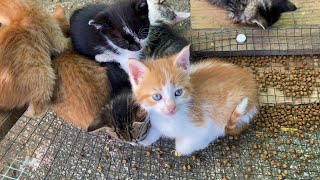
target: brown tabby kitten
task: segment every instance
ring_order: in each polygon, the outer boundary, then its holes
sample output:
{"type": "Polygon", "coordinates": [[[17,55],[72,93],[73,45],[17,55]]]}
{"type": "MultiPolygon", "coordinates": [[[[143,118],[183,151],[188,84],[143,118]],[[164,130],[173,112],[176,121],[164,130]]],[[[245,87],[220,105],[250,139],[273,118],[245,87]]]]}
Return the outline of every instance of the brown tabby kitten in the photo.
{"type": "Polygon", "coordinates": [[[38,115],[45,111],[45,106],[50,100],[52,96],[55,82],[55,76],[53,68],[51,66],[51,56],[61,53],[67,46],[67,41],[64,37],[58,25],[53,18],[40,8],[35,1],[27,0],[1,0],[0,3],[0,88],[0,108],[7,109],[11,109],[29,104],[29,108],[26,114],[31,116],[38,115]]]}

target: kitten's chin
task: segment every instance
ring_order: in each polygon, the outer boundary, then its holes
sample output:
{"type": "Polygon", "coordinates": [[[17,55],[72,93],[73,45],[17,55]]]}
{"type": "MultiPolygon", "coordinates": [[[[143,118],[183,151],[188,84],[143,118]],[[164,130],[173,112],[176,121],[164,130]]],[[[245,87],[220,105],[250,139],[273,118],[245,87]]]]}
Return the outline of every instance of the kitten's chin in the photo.
{"type": "Polygon", "coordinates": [[[166,112],[162,111],[161,113],[166,116],[170,117],[171,116],[175,116],[173,115],[177,114],[177,110],[174,111],[168,112],[166,112]]]}

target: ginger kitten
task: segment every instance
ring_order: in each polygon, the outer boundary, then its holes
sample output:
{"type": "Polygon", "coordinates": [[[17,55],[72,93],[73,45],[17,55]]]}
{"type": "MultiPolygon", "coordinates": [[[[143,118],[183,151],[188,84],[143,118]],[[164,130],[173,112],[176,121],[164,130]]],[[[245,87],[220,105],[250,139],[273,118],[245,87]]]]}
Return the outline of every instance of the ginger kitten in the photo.
{"type": "Polygon", "coordinates": [[[158,140],[162,136],[175,139],[176,147],[176,151],[183,155],[188,155],[198,150],[203,149],[212,141],[221,136],[228,135],[236,135],[243,131],[249,124],[252,117],[257,113],[258,103],[258,87],[253,77],[249,72],[234,65],[223,62],[215,61],[211,59],[191,65],[189,63],[189,45],[177,54],[166,58],[159,59],[155,61],[149,61],[141,62],[131,59],[128,64],[130,81],[132,85],[133,92],[136,102],[146,109],[149,114],[151,123],[151,127],[146,138],[140,144],[147,146],[158,140]]]}
{"type": "Polygon", "coordinates": [[[92,122],[109,97],[110,92],[109,83],[106,75],[107,71],[105,67],[101,67],[98,63],[81,56],[72,50],[68,50],[53,60],[53,66],[57,74],[57,82],[55,95],[51,104],[51,108],[65,121],[71,123],[80,128],[87,128],[92,122]]]}
{"type": "MultiPolygon", "coordinates": [[[[65,121],[85,130],[93,122],[98,113],[110,96],[111,90],[107,75],[109,69],[91,60],[76,53],[73,49],[70,40],[68,50],[64,51],[61,55],[53,59],[53,67],[57,75],[57,79],[54,94],[50,106],[58,115],[61,118],[65,121]]],[[[65,36],[68,36],[69,25],[66,18],[63,7],[59,5],[57,5],[52,17],[56,20],[65,36]]]]}
{"type": "Polygon", "coordinates": [[[38,115],[44,112],[46,107],[52,96],[55,82],[55,76],[53,68],[51,66],[51,56],[59,55],[67,46],[67,41],[64,37],[56,21],[48,14],[37,5],[37,2],[29,0],[1,0],[0,3],[0,88],[0,108],[7,109],[11,109],[29,104],[29,107],[26,114],[31,116],[38,115]]]}

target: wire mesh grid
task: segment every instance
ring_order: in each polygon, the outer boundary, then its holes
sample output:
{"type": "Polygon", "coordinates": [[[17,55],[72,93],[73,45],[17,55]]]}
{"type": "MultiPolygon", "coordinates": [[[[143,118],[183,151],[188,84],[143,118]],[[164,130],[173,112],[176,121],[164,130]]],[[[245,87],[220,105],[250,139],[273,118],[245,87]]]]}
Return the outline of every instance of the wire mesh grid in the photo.
{"type": "MultiPolygon", "coordinates": [[[[65,123],[52,111],[48,111],[43,118],[30,118],[23,115],[6,136],[0,143],[0,179],[124,179],[320,179],[320,136],[319,71],[318,64],[320,45],[320,33],[319,28],[312,27],[308,28],[288,29],[288,32],[311,32],[295,34],[294,47],[288,37],[278,36],[279,44],[275,50],[277,43],[267,43],[261,40],[270,35],[272,31],[286,31],[282,29],[271,29],[262,33],[266,36],[261,37],[262,30],[225,30],[218,32],[194,32],[189,36],[194,48],[202,57],[211,56],[225,56],[218,59],[235,63],[253,72],[260,84],[260,96],[261,106],[259,114],[253,121],[249,129],[240,136],[220,138],[204,150],[188,157],[176,157],[173,152],[174,146],[173,141],[164,139],[149,148],[140,147],[114,141],[105,134],[90,134],[65,123]],[[245,31],[248,38],[246,44],[236,44],[235,37],[240,31],[245,31]],[[253,54],[256,49],[257,55],[253,54]],[[250,42],[255,42],[254,46],[250,42]],[[278,51],[280,55],[275,55],[278,51]]],[[[291,33],[284,33],[291,37],[291,33]]]]}

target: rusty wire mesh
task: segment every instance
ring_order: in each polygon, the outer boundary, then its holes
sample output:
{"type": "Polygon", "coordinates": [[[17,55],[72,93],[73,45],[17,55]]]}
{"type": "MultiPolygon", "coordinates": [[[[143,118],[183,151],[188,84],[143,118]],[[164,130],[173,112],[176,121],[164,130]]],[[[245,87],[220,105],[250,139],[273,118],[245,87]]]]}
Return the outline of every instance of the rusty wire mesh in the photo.
{"type": "Polygon", "coordinates": [[[267,30],[230,29],[219,32],[201,31],[190,32],[188,36],[197,54],[202,57],[217,56],[218,59],[235,63],[253,72],[260,84],[260,96],[261,106],[259,114],[253,121],[250,128],[240,136],[220,138],[204,150],[189,157],[177,157],[173,155],[174,146],[171,140],[162,140],[149,148],[137,147],[113,141],[105,134],[92,135],[85,132],[63,122],[54,112],[50,111],[41,119],[34,119],[22,116],[8,134],[0,143],[0,179],[156,179],[320,179],[320,118],[319,89],[320,83],[318,62],[320,51],[320,27],[311,27],[280,29],[276,28],[267,30]],[[234,39],[239,32],[247,35],[247,42],[239,45],[234,39]]]}

